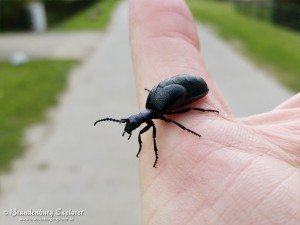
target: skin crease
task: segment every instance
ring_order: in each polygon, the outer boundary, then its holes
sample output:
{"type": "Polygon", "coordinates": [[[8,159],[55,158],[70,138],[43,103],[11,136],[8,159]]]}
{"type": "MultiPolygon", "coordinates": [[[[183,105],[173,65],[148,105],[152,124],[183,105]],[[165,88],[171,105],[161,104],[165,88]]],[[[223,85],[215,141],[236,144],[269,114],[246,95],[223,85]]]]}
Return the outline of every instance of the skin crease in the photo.
{"type": "Polygon", "coordinates": [[[194,21],[188,8],[183,0],[130,0],[129,9],[130,38],[133,62],[136,78],[137,95],[140,109],[144,109],[148,93],[144,91],[144,87],[151,88],[159,82],[171,76],[184,73],[199,74],[207,81],[210,91],[207,96],[189,105],[191,107],[198,107],[219,110],[221,114],[193,112],[168,116],[202,135],[201,139],[173,125],[158,120],[154,120],[157,130],[157,142],[159,153],[159,159],[157,169],[153,169],[154,157],[152,135],[152,130],[142,135],[143,145],[139,160],[140,180],[143,225],[188,225],[196,224],[207,225],[211,224],[242,225],[269,225],[273,224],[300,225],[300,98],[300,94],[296,95],[270,112],[245,118],[234,118],[221,93],[209,74],[199,53],[200,47],[194,21]]]}

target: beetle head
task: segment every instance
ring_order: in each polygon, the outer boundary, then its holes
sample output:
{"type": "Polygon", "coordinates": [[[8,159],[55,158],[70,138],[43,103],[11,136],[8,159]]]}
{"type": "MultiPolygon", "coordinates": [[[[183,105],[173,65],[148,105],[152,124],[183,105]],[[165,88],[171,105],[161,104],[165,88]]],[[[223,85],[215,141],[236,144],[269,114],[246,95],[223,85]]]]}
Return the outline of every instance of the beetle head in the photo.
{"type": "Polygon", "coordinates": [[[128,140],[131,137],[132,131],[139,127],[141,123],[140,122],[137,116],[135,115],[134,115],[130,116],[130,117],[126,119],[123,119],[120,121],[126,123],[124,130],[123,137],[125,133],[125,132],[129,134],[128,140]]]}
{"type": "Polygon", "coordinates": [[[125,133],[125,132],[129,134],[128,140],[129,139],[130,139],[132,131],[129,121],[129,119],[123,119],[122,118],[121,123],[126,123],[125,126],[124,131],[122,135],[123,137],[125,133]]]}

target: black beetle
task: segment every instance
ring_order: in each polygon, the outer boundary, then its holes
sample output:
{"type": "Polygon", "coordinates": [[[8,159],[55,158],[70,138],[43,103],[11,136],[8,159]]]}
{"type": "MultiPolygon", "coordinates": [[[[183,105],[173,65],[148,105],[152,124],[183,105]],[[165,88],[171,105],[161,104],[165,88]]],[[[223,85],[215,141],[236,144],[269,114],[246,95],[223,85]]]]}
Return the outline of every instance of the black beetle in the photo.
{"type": "Polygon", "coordinates": [[[106,118],[98,120],[94,123],[95,126],[98,122],[109,121],[122,123],[126,123],[122,136],[124,136],[125,132],[129,134],[128,140],[130,138],[133,130],[139,127],[143,123],[147,124],[139,133],[138,139],[139,143],[139,149],[136,156],[138,157],[142,147],[141,135],[147,131],[152,127],[153,131],[152,136],[154,144],[155,160],[153,167],[156,167],[158,160],[158,151],[156,143],[156,128],[152,119],[160,119],[169,123],[173,123],[183,129],[201,138],[201,135],[185,127],[179,123],[171,119],[165,117],[164,115],[178,114],[187,112],[191,110],[197,110],[203,112],[219,112],[216,110],[197,108],[188,108],[178,109],[207,95],[209,90],[205,81],[201,77],[188,74],[183,74],[172,77],[161,82],[150,90],[146,89],[149,93],[146,103],[146,109],[140,113],[132,115],[128,118],[120,119],[106,118]]]}

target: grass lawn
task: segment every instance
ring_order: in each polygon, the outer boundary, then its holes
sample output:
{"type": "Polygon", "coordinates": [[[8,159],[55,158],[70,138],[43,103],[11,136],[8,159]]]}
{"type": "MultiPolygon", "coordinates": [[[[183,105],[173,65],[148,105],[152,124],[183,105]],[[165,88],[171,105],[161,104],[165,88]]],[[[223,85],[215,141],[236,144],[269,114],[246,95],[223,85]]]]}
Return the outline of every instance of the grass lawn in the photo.
{"type": "Polygon", "coordinates": [[[232,3],[208,1],[188,0],[187,1],[194,15],[199,21],[203,21],[215,27],[218,33],[227,40],[238,40],[242,45],[242,49],[245,53],[253,58],[255,62],[271,71],[278,79],[292,90],[299,92],[300,90],[300,33],[292,30],[274,25],[266,21],[257,19],[241,14],[235,10],[234,6],[232,3]]]}
{"type": "Polygon", "coordinates": [[[23,136],[25,128],[34,123],[42,120],[45,110],[56,102],[58,93],[63,90],[66,85],[67,77],[69,71],[75,63],[75,61],[67,60],[33,60],[26,64],[18,67],[13,67],[7,62],[0,62],[0,136],[0,170],[8,169],[10,161],[20,155],[24,149],[23,136]]]}
{"type": "Polygon", "coordinates": [[[59,30],[72,30],[97,29],[101,29],[105,28],[109,21],[112,13],[119,0],[103,0],[101,1],[96,3],[92,5],[86,9],[66,20],[61,23],[53,28],[59,30]]]}

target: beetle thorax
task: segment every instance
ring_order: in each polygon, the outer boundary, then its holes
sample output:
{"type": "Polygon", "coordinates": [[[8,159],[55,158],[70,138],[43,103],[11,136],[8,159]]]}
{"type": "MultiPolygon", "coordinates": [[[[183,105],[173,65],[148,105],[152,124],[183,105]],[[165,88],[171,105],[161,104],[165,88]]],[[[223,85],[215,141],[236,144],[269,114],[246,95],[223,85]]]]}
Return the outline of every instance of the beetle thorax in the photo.
{"type": "Polygon", "coordinates": [[[141,124],[146,122],[154,118],[155,112],[147,109],[137,114],[131,115],[128,119],[125,126],[125,132],[132,134],[130,133],[141,125],[141,124]]]}

